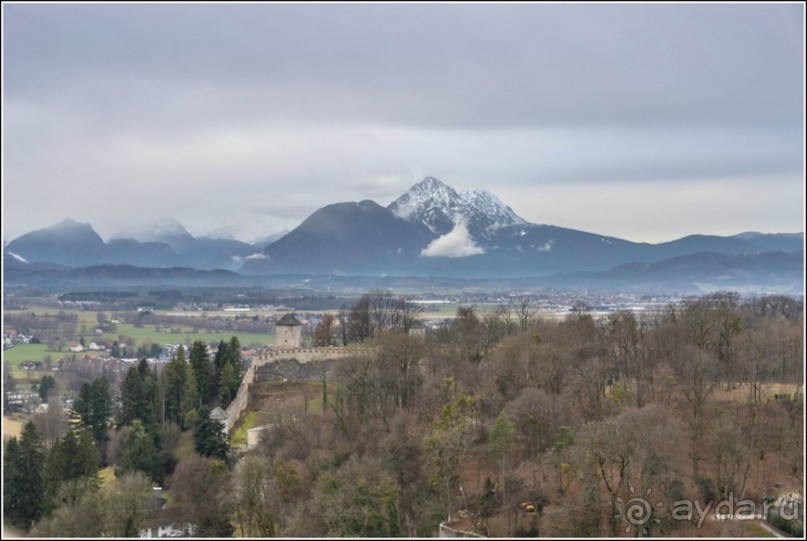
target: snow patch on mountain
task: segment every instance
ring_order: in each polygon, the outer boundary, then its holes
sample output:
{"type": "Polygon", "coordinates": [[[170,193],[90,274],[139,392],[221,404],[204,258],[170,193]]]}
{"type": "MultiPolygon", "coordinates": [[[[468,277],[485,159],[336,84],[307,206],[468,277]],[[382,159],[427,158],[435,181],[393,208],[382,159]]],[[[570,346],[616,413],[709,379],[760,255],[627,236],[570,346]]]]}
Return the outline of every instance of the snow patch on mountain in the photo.
{"type": "Polygon", "coordinates": [[[134,227],[130,227],[112,236],[109,240],[131,238],[143,242],[165,242],[170,245],[174,241],[191,241],[193,238],[186,228],[179,222],[175,219],[170,217],[165,217],[149,224],[142,224],[134,227]]]}
{"type": "Polygon", "coordinates": [[[237,240],[237,239],[232,227],[228,226],[223,226],[214,229],[203,234],[193,235],[199,238],[218,240],[218,239],[225,240],[237,240]]]}
{"type": "Polygon", "coordinates": [[[513,210],[494,195],[485,189],[479,190],[471,190],[459,192],[460,196],[464,202],[464,206],[471,209],[472,211],[489,217],[492,223],[490,227],[494,229],[514,225],[524,225],[528,223],[513,212],[513,210]]]}
{"type": "Polygon", "coordinates": [[[13,252],[9,251],[6,252],[15,259],[23,263],[30,263],[25,258],[13,252]]]}
{"type": "Polygon", "coordinates": [[[460,222],[448,233],[432,241],[427,247],[422,250],[420,255],[426,257],[436,257],[440,256],[454,258],[476,255],[484,253],[484,249],[477,245],[471,237],[466,224],[464,222],[460,222]]]}
{"type": "Polygon", "coordinates": [[[455,208],[460,201],[460,195],[453,189],[434,177],[427,177],[422,181],[413,186],[410,190],[387,207],[398,217],[407,220],[413,217],[419,221],[423,215],[434,209],[449,211],[455,208]]]}
{"type": "Polygon", "coordinates": [[[155,222],[152,226],[152,236],[155,238],[180,237],[190,236],[190,234],[185,227],[174,218],[166,217],[155,222]]]}

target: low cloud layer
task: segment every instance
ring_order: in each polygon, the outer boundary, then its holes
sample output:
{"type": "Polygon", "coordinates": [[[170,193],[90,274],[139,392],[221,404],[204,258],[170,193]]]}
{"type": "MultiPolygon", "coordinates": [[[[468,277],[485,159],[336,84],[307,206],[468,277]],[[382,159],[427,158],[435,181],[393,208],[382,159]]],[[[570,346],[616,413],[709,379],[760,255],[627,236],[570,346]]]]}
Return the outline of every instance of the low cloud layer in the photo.
{"type": "Polygon", "coordinates": [[[426,257],[436,257],[440,256],[454,258],[465,257],[474,255],[483,254],[484,250],[475,243],[468,230],[467,225],[463,223],[459,223],[448,233],[434,240],[422,251],[420,255],[426,257]]]}
{"type": "Polygon", "coordinates": [[[555,241],[554,242],[554,239],[548,241],[544,244],[538,247],[536,251],[542,252],[546,252],[551,251],[555,241]]]}

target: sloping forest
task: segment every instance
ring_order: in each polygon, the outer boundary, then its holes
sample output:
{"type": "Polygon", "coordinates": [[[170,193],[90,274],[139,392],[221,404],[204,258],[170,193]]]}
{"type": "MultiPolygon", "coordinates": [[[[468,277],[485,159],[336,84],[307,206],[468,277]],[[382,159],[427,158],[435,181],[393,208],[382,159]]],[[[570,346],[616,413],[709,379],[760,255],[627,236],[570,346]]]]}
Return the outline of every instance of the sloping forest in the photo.
{"type": "MultiPolygon", "coordinates": [[[[270,399],[250,403],[272,425],[255,448],[243,453],[228,449],[206,422],[210,406],[231,398],[222,388],[206,402],[200,396],[210,390],[184,382],[200,409],[173,405],[177,414],[149,429],[140,419],[116,415],[108,436],[77,428],[50,440],[30,425],[7,445],[5,456],[6,490],[9,494],[9,457],[19,461],[18,476],[39,469],[42,492],[38,515],[17,522],[38,536],[135,535],[140,528],[161,523],[194,524],[194,536],[310,536],[430,537],[447,519],[452,528],[492,536],[696,536],[716,526],[696,511],[686,518],[681,512],[681,502],[696,502],[700,509],[729,499],[772,503],[783,493],[801,489],[804,481],[803,301],[779,296],[747,299],[725,292],[683,302],[656,313],[617,312],[594,319],[581,304],[563,320],[541,319],[523,302],[520,310],[503,309],[482,315],[473,307],[459,308],[452,323],[422,335],[409,332],[417,311],[379,309],[380,292],[372,292],[343,316],[345,338],[373,347],[374,355],[342,360],[318,379],[307,381],[305,407],[272,406],[272,390],[282,388],[283,382],[257,383],[255,392],[270,399]],[[149,508],[150,487],[158,483],[170,493],[170,500],[159,510],[149,508]],[[100,466],[115,464],[119,477],[105,484],[97,479],[100,466]],[[193,432],[194,452],[181,454],[178,443],[184,433],[193,432]],[[648,503],[637,519],[638,496],[648,503]],[[87,457],[83,463],[71,463],[69,457],[87,457]],[[87,452],[65,452],[68,445],[87,452]],[[71,472],[56,471],[67,462],[71,472]],[[146,454],[158,462],[144,463],[146,454]]],[[[784,532],[798,533],[799,521],[779,521],[784,532]]],[[[213,359],[200,369],[216,372],[213,359]]]]}

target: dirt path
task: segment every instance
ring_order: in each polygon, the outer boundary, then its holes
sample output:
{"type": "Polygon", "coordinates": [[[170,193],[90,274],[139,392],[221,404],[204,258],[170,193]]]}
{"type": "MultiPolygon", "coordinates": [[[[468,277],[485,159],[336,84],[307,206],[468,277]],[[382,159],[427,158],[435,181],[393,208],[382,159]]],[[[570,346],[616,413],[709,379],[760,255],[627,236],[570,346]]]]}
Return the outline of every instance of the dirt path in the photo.
{"type": "Polygon", "coordinates": [[[775,537],[780,538],[785,538],[789,536],[784,535],[768,524],[761,514],[756,514],[755,519],[745,518],[738,518],[738,516],[733,516],[717,514],[713,514],[712,519],[715,521],[727,521],[742,522],[757,525],[775,537]]]}
{"type": "Polygon", "coordinates": [[[763,520],[759,521],[754,521],[754,523],[758,525],[771,534],[778,538],[783,538],[787,537],[776,530],[770,526],[763,520]]]}

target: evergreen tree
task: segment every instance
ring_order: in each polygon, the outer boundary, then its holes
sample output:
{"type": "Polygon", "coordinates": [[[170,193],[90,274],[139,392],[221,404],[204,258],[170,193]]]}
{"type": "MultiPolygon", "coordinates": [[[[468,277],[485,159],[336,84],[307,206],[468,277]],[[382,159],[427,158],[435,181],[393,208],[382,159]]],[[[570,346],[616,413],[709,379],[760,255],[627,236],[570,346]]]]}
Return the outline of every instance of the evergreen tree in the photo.
{"type": "Polygon", "coordinates": [[[182,398],[182,394],[185,383],[186,367],[186,363],[183,349],[181,346],[172,360],[168,363],[163,372],[163,376],[165,379],[165,395],[164,399],[165,415],[166,419],[177,423],[181,423],[182,398]]]}
{"type": "Polygon", "coordinates": [[[233,336],[228,343],[221,342],[216,356],[217,382],[217,395],[223,407],[227,407],[237,393],[243,373],[243,365],[241,360],[240,345],[237,337],[233,336]]]}
{"type": "Polygon", "coordinates": [[[140,376],[136,367],[132,366],[127,372],[121,385],[121,407],[117,424],[119,427],[131,424],[134,420],[138,419],[140,410],[146,406],[142,401],[143,394],[142,389],[142,382],[140,376]]]}
{"type": "Polygon", "coordinates": [[[189,428],[195,419],[196,411],[199,406],[199,402],[198,387],[193,368],[186,362],[184,381],[181,397],[180,413],[181,417],[181,425],[183,429],[189,428]]]}
{"type": "Polygon", "coordinates": [[[221,375],[229,357],[227,342],[222,340],[219,344],[218,349],[213,360],[213,375],[211,388],[209,390],[211,398],[220,396],[220,389],[219,387],[221,379],[221,375]]]}
{"type": "Polygon", "coordinates": [[[59,482],[94,475],[99,470],[100,458],[98,452],[94,445],[94,440],[90,431],[70,429],[62,437],[55,440],[49,454],[47,462],[47,468],[49,476],[59,481],[59,482]]]}
{"type": "Polygon", "coordinates": [[[236,370],[230,362],[225,364],[221,374],[218,387],[219,389],[219,399],[223,407],[227,407],[230,403],[238,387],[239,381],[236,374],[236,370]],[[235,388],[235,392],[232,389],[235,388]]]}
{"type": "Polygon", "coordinates": [[[19,512],[21,492],[24,488],[21,472],[16,469],[16,465],[20,459],[20,447],[19,442],[16,436],[13,436],[6,442],[3,454],[3,513],[10,521],[15,522],[19,512]]]}
{"type": "Polygon", "coordinates": [[[112,412],[112,399],[107,378],[102,376],[89,384],[83,385],[73,405],[73,410],[78,414],[81,426],[88,428],[99,445],[105,444],[108,440],[108,421],[112,412]]]}
{"type": "Polygon", "coordinates": [[[199,455],[226,460],[229,453],[229,448],[228,435],[223,429],[222,424],[218,421],[210,418],[210,411],[207,407],[203,407],[199,410],[197,419],[193,426],[194,449],[199,455]]]}
{"type": "Polygon", "coordinates": [[[56,389],[56,382],[52,375],[46,375],[41,378],[38,391],[40,398],[43,402],[47,401],[48,395],[51,389],[56,389]]]}
{"type": "Polygon", "coordinates": [[[142,359],[137,367],[130,368],[121,386],[121,408],[118,423],[118,427],[129,425],[136,420],[140,420],[147,431],[158,441],[158,427],[156,413],[156,406],[159,406],[159,396],[156,379],[153,373],[149,371],[146,360],[142,359]]]}
{"type": "Polygon", "coordinates": [[[228,344],[227,353],[228,360],[235,370],[236,376],[240,383],[240,380],[243,374],[243,369],[241,357],[241,348],[239,340],[236,336],[232,336],[228,344]]]}
{"type": "Polygon", "coordinates": [[[152,436],[140,420],[134,420],[131,425],[125,428],[121,443],[121,453],[116,474],[131,471],[140,471],[148,475],[158,483],[162,481],[162,471],[159,451],[152,436]]]}
{"type": "Polygon", "coordinates": [[[214,364],[217,374],[220,373],[224,366],[227,362],[229,358],[229,350],[228,343],[222,340],[221,339],[218,349],[214,358],[214,364]]]}
{"type": "Polygon", "coordinates": [[[5,516],[14,524],[26,530],[30,529],[33,524],[42,517],[45,506],[45,496],[44,471],[46,454],[39,436],[33,423],[29,421],[24,427],[18,445],[16,438],[12,437],[8,444],[4,458],[4,492],[3,496],[5,516]]]}
{"type": "Polygon", "coordinates": [[[192,344],[189,356],[190,360],[190,364],[193,370],[194,376],[197,386],[197,396],[201,403],[207,403],[213,398],[210,393],[212,372],[210,359],[208,358],[206,346],[202,341],[197,340],[192,344]]]}
{"type": "Polygon", "coordinates": [[[65,504],[72,505],[79,501],[89,488],[98,488],[100,481],[97,476],[100,462],[100,457],[91,432],[83,429],[78,431],[71,429],[60,438],[55,440],[48,455],[45,470],[46,500],[46,514],[49,514],[53,507],[65,504]]]}

